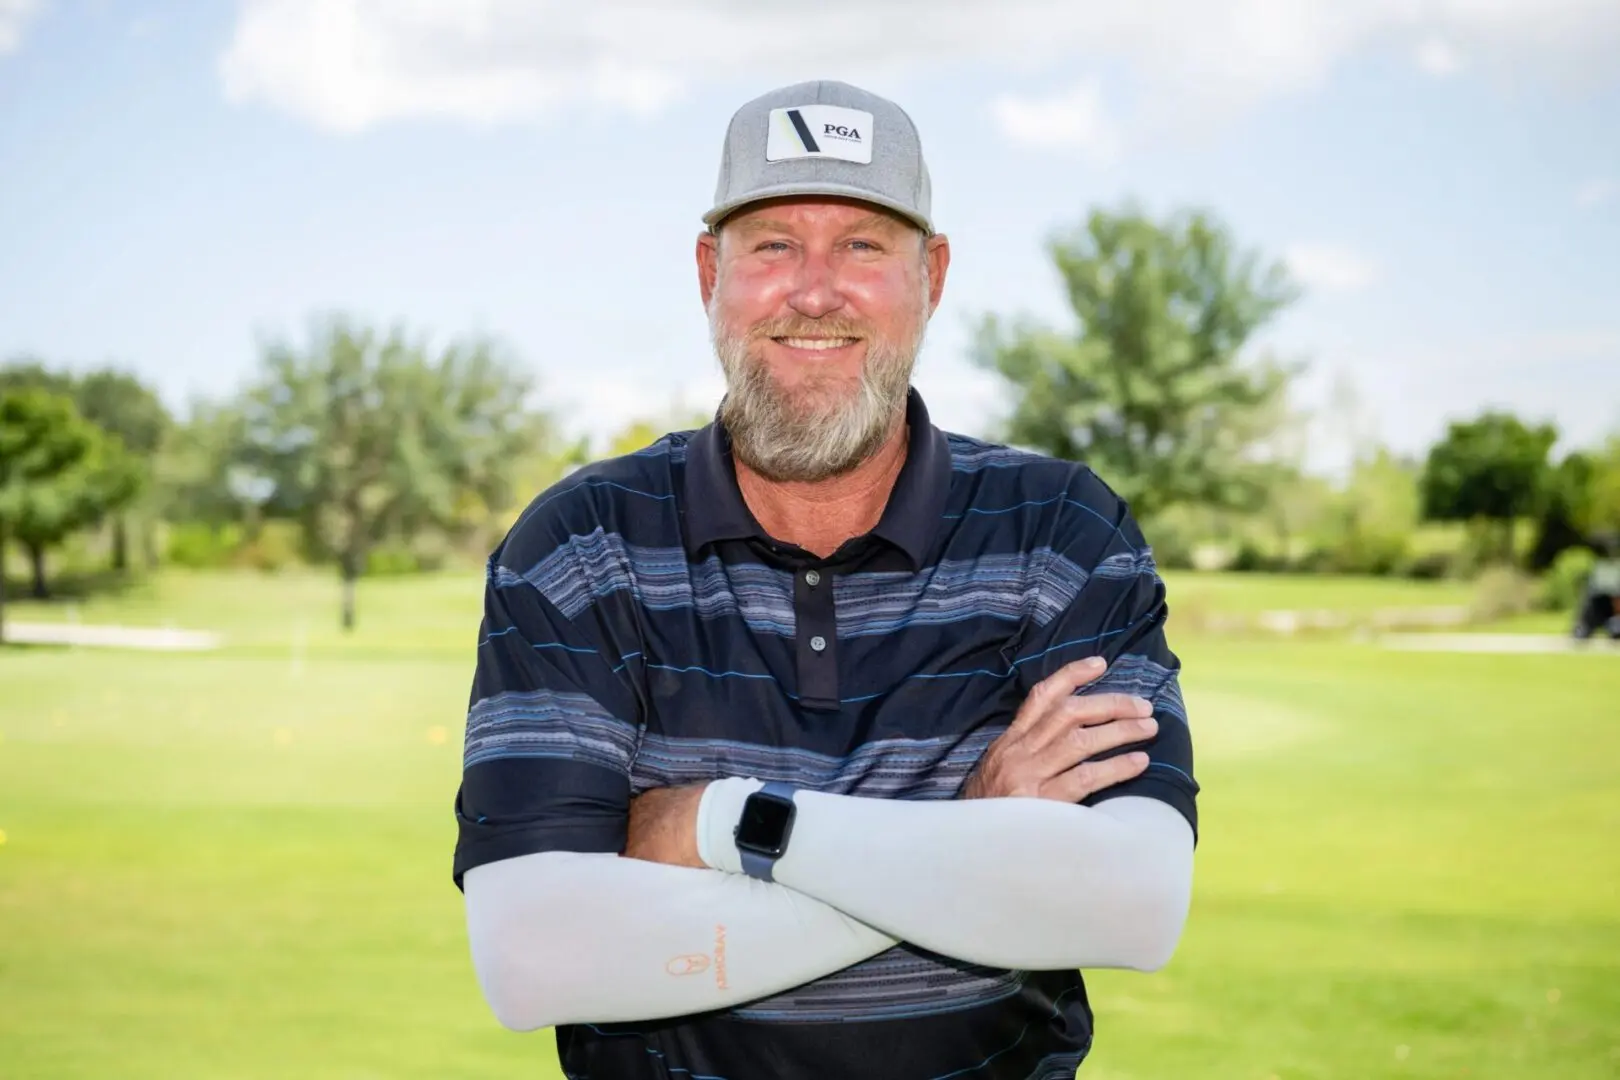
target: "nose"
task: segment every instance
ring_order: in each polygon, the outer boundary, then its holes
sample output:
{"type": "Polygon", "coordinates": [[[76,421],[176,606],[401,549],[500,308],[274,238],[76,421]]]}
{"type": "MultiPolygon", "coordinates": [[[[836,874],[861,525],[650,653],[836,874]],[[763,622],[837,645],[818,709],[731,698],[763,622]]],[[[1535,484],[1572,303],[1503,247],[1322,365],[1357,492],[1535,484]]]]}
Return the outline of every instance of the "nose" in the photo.
{"type": "Polygon", "coordinates": [[[806,253],[799,266],[793,289],[788,298],[788,304],[797,312],[809,318],[820,318],[843,307],[844,299],[838,286],[835,269],[830,259],[823,253],[806,253]]]}

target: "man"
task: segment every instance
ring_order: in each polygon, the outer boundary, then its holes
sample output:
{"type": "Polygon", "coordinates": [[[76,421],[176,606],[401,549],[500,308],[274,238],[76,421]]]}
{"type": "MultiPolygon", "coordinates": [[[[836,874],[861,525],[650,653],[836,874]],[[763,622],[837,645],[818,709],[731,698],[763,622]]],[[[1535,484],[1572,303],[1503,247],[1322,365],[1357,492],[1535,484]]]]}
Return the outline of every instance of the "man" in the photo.
{"type": "Polygon", "coordinates": [[[554,1025],[563,1069],[572,1078],[921,1080],[1072,1077],[1090,1047],[1093,1025],[1080,967],[1160,968],[1173,954],[1189,904],[1197,790],[1175,659],[1164,642],[1165,596],[1148,548],[1122,501],[1084,467],[939,432],[909,382],[912,366],[945,282],[950,246],[931,223],[929,178],[912,120],[894,104],[841,82],[781,88],[740,108],[727,130],[716,201],[696,245],[698,279],[728,389],[714,424],[577,472],[534,501],[491,557],[457,813],[456,882],[464,889],[473,962],[498,1020],[519,1031],[554,1025]]]}

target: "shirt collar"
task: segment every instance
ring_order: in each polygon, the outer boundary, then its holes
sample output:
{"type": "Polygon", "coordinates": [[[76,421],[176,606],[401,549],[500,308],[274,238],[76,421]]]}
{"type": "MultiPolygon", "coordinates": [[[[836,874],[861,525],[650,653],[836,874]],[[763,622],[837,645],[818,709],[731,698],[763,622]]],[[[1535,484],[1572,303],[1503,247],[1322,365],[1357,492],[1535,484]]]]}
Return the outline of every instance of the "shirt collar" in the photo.
{"type": "MultiPolygon", "coordinates": [[[[920,394],[913,388],[908,392],[906,414],[909,431],[907,456],[880,520],[870,534],[905,552],[915,571],[923,567],[946,505],[951,477],[950,452],[945,435],[932,424],[920,394]]],[[[770,539],[744,503],[737,481],[729,437],[718,418],[694,434],[687,448],[683,489],[682,528],[688,554],[695,558],[711,543],[729,539],[770,539]]]]}

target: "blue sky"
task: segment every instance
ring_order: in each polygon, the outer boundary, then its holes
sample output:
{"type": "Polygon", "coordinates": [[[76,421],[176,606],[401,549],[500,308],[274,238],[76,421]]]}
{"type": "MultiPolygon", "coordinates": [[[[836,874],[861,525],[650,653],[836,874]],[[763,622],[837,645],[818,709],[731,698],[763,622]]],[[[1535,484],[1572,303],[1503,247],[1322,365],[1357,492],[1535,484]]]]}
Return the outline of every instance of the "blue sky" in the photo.
{"type": "Polygon", "coordinates": [[[988,311],[1064,320],[1064,303],[1041,244],[1097,205],[1213,209],[1246,243],[1291,263],[1308,292],[1257,344],[1309,363],[1299,402],[1318,411],[1306,448],[1321,469],[1343,460],[1347,429],[1418,451],[1452,419],[1495,405],[1558,422],[1571,445],[1620,429],[1620,66],[1620,6],[1587,0],[1370,0],[1315,6],[1272,0],[1146,0],[1124,8],[1078,0],[830,2],[817,9],[729,0],[553,5],[502,0],[254,0],[238,5],[0,0],[0,358],[26,352],[63,364],[121,363],[152,380],[172,403],[230,391],[250,373],[264,335],[302,336],[311,315],[338,309],[436,337],[483,330],[507,340],[576,430],[602,435],[679,397],[690,410],[711,410],[720,388],[692,271],[692,244],[713,189],[723,128],[738,103],[771,87],[816,74],[853,80],[900,101],[919,124],[934,181],[936,221],[953,238],[954,266],[916,377],[939,423],[986,434],[1002,408],[999,385],[967,362],[968,327],[988,311]]]}

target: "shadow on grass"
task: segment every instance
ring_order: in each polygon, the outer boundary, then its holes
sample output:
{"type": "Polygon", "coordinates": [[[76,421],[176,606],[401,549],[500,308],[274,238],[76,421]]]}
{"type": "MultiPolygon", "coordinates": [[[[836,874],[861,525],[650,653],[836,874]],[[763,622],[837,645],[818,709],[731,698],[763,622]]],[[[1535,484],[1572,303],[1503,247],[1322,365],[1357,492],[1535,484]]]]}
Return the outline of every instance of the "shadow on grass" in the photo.
{"type": "Polygon", "coordinates": [[[148,581],[148,575],[135,571],[118,571],[104,568],[84,571],[65,570],[48,578],[46,595],[40,596],[36,593],[32,579],[7,576],[4,583],[4,594],[8,603],[22,601],[46,605],[76,603],[102,597],[122,597],[148,581]]]}
{"type": "Polygon", "coordinates": [[[18,642],[7,640],[0,640],[0,657],[12,654],[66,652],[73,647],[63,643],[48,643],[18,642]]]}

